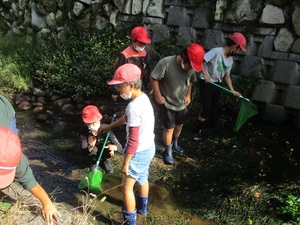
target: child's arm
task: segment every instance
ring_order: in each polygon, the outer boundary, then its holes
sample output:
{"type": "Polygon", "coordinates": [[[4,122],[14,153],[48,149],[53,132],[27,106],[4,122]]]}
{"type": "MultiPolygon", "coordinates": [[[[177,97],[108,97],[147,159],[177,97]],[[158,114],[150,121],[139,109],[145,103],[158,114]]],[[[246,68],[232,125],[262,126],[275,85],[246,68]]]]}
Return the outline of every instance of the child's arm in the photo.
{"type": "Polygon", "coordinates": [[[187,94],[185,100],[185,104],[188,105],[191,103],[191,97],[192,87],[192,83],[190,83],[188,89],[187,94]]]}
{"type": "Polygon", "coordinates": [[[161,94],[159,86],[159,80],[154,79],[151,75],[150,80],[151,84],[155,98],[156,102],[161,105],[165,103],[165,99],[161,94]]]}
{"type": "Polygon", "coordinates": [[[112,145],[116,147],[115,151],[121,152],[122,151],[122,147],[120,143],[114,133],[111,131],[110,135],[109,139],[110,138],[111,145],[112,145]]]}
{"type": "Polygon", "coordinates": [[[206,70],[206,66],[204,62],[203,64],[203,68],[202,71],[204,78],[204,79],[206,83],[210,83],[210,76],[207,72],[206,70]]]}
{"type": "Polygon", "coordinates": [[[234,90],[232,83],[232,81],[230,75],[227,73],[224,78],[226,83],[229,88],[234,94],[235,96],[240,97],[241,95],[242,94],[234,90]]]}
{"type": "Polygon", "coordinates": [[[102,124],[100,128],[100,132],[107,132],[112,129],[126,123],[126,115],[123,115],[123,116],[114,122],[108,125],[109,124],[102,124]]]}
{"type": "Polygon", "coordinates": [[[47,225],[52,225],[53,223],[53,217],[58,223],[59,219],[59,215],[55,207],[47,194],[43,188],[38,184],[36,184],[36,186],[29,190],[35,197],[39,199],[43,206],[43,215],[47,225]]]}

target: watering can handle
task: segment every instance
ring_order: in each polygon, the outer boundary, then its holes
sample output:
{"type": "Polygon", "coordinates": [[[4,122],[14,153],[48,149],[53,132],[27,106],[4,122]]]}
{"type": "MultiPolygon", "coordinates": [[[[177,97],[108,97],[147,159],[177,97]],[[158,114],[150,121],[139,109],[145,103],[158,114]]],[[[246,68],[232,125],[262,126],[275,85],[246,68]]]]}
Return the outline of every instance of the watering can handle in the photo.
{"type": "MultiPolygon", "coordinates": [[[[213,82],[209,82],[212,84],[230,93],[235,94],[234,92],[224,87],[213,82]]],[[[239,97],[247,101],[251,101],[249,99],[244,97],[242,95],[240,96],[239,97]]]]}

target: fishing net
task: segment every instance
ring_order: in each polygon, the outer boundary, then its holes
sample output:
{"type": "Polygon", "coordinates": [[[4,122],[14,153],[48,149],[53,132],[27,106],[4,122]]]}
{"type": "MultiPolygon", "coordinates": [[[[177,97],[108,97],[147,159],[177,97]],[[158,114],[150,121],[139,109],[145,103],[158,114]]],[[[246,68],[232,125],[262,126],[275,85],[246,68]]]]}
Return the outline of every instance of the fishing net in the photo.
{"type": "Polygon", "coordinates": [[[81,190],[86,190],[95,194],[100,194],[102,191],[102,189],[100,185],[102,181],[102,177],[103,177],[102,171],[98,170],[94,171],[93,171],[86,174],[83,179],[82,178],[79,184],[78,183],[78,188],[81,190]]]}
{"type": "Polygon", "coordinates": [[[241,106],[239,112],[234,128],[234,132],[236,132],[237,133],[246,121],[251,117],[257,114],[258,114],[258,110],[256,106],[250,101],[248,101],[244,99],[242,99],[241,106]]]}

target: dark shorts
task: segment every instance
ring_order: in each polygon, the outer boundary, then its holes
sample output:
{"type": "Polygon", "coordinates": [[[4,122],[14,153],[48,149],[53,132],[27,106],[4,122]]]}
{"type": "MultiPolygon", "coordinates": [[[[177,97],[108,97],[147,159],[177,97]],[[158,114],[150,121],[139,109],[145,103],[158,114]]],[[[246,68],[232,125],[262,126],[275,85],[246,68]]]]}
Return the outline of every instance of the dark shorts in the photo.
{"type": "Polygon", "coordinates": [[[185,123],[187,119],[188,115],[188,109],[186,108],[180,111],[175,111],[168,109],[163,105],[160,105],[160,119],[162,128],[167,129],[171,129],[175,127],[177,125],[181,125],[185,123]]]}
{"type": "MultiPolygon", "coordinates": [[[[207,83],[203,80],[200,79],[199,83],[200,93],[202,104],[202,112],[200,115],[207,120],[210,119],[214,120],[215,119],[218,117],[218,112],[219,104],[218,104],[220,92],[220,88],[217,87],[209,83],[207,83]]],[[[216,83],[219,84],[220,86],[220,83],[216,83]]]]}

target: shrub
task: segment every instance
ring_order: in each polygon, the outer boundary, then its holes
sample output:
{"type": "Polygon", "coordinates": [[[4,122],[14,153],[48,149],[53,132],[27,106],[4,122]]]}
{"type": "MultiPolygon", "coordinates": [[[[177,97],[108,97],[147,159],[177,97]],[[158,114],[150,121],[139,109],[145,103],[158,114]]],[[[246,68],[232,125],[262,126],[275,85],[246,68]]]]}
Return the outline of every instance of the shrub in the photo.
{"type": "Polygon", "coordinates": [[[279,198],[279,200],[282,204],[282,205],[279,209],[279,213],[284,214],[289,216],[295,221],[300,222],[300,197],[290,194],[286,197],[279,198]]]}
{"type": "Polygon", "coordinates": [[[35,66],[35,71],[33,75],[34,82],[45,87],[49,94],[56,94],[66,96],[86,96],[105,95],[110,93],[107,85],[107,81],[112,78],[114,70],[114,64],[117,57],[121,50],[125,48],[129,43],[129,36],[122,35],[122,31],[115,30],[111,25],[101,31],[84,29],[73,23],[72,29],[67,30],[63,39],[53,37],[43,45],[42,45],[37,53],[40,57],[35,66]]]}
{"type": "Polygon", "coordinates": [[[0,86],[2,90],[13,91],[11,90],[23,91],[27,91],[32,85],[30,74],[30,68],[31,63],[28,56],[32,48],[32,41],[30,38],[8,37],[1,37],[0,40],[1,49],[0,50],[0,86]]]}

